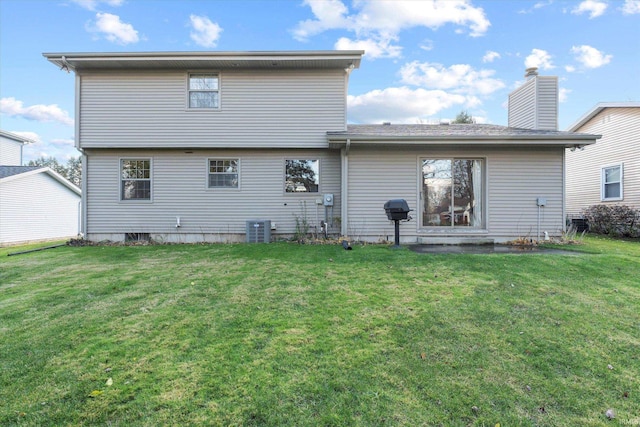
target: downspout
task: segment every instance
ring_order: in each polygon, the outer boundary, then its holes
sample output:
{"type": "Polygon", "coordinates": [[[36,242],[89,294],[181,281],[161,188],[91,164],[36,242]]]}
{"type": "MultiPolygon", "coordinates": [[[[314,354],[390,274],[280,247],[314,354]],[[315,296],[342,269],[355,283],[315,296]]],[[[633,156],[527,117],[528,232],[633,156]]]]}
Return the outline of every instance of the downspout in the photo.
{"type": "Polygon", "coordinates": [[[564,235],[567,231],[566,202],[566,148],[563,148],[562,159],[562,231],[564,235]]]}
{"type": "Polygon", "coordinates": [[[81,79],[76,71],[75,88],[75,122],[74,126],[75,130],[75,148],[82,153],[81,162],[81,172],[82,176],[81,189],[81,222],[79,231],[84,238],[86,238],[87,232],[87,186],[88,157],[81,147],[80,138],[81,140],[80,127],[80,101],[81,79]]]}
{"type": "Polygon", "coordinates": [[[350,140],[351,139],[347,138],[346,145],[341,151],[342,164],[341,191],[342,196],[341,211],[341,236],[347,236],[348,232],[348,203],[349,197],[348,188],[349,164],[348,157],[350,146],[350,140]]]}

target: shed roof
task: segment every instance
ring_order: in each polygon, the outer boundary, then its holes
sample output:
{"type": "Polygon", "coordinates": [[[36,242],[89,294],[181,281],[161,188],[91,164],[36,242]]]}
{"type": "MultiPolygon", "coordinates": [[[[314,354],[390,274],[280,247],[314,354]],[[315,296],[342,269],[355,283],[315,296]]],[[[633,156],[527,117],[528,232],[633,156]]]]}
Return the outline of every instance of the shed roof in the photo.
{"type": "Polygon", "coordinates": [[[0,166],[0,179],[1,179],[31,171],[45,168],[42,166],[0,166]]]}
{"type": "Polygon", "coordinates": [[[0,182],[5,182],[10,181],[35,174],[45,173],[52,177],[52,178],[78,195],[81,195],[81,190],[75,185],[58,173],[48,167],[36,166],[0,166],[0,182]]]}
{"type": "Polygon", "coordinates": [[[595,116],[600,113],[603,109],[608,108],[640,108],[640,102],[602,102],[597,104],[588,111],[568,128],[568,131],[573,132],[577,130],[595,116]]]}
{"type": "Polygon", "coordinates": [[[35,143],[32,139],[24,137],[14,133],[1,130],[0,131],[0,136],[19,142],[23,144],[28,143],[35,143]]]}

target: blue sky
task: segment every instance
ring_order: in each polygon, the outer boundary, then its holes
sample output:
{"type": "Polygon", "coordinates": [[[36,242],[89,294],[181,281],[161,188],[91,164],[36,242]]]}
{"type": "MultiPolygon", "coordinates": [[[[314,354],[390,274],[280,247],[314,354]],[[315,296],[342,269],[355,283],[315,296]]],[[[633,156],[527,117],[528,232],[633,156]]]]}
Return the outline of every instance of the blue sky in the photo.
{"type": "Polygon", "coordinates": [[[366,52],[359,69],[350,74],[348,116],[351,123],[431,123],[454,118],[461,111],[466,110],[480,122],[507,125],[506,103],[508,94],[523,81],[525,67],[537,66],[541,75],[558,75],[560,83],[560,129],[565,129],[600,101],[640,101],[640,0],[530,1],[480,1],[289,0],[181,1],[159,0],[0,0],[0,129],[20,134],[37,141],[24,147],[25,162],[43,155],[55,157],[62,161],[79,154],[74,147],[74,76],[56,68],[42,57],[43,52],[200,51],[242,51],[362,49],[366,52]]]}

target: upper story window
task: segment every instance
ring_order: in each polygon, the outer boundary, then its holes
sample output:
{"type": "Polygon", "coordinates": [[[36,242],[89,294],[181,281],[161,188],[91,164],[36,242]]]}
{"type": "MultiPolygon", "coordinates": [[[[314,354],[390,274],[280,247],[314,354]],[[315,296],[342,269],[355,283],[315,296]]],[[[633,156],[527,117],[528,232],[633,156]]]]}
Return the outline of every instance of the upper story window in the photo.
{"type": "Polygon", "coordinates": [[[601,181],[602,179],[601,200],[606,201],[623,200],[623,168],[621,163],[617,165],[608,166],[602,168],[602,174],[601,181]]]}
{"type": "Polygon", "coordinates": [[[121,159],[121,200],[151,200],[151,160],[147,159],[121,159]]]}
{"type": "Polygon", "coordinates": [[[208,186],[210,188],[238,188],[239,178],[238,180],[239,159],[209,159],[208,186]]]}
{"type": "Polygon", "coordinates": [[[285,160],[285,193],[299,193],[308,192],[315,193],[319,192],[319,160],[316,159],[312,160],[301,159],[303,160],[285,160]]]}
{"type": "Polygon", "coordinates": [[[214,73],[191,73],[189,76],[188,86],[189,106],[190,109],[215,109],[219,108],[219,75],[214,73]]]}

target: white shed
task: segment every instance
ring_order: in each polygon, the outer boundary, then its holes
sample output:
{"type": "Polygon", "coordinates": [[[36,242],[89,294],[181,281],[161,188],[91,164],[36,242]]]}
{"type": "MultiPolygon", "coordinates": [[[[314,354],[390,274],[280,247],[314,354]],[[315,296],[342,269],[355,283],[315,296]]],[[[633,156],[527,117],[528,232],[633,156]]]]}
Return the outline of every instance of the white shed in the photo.
{"type": "Polygon", "coordinates": [[[0,245],[13,244],[35,241],[43,241],[75,237],[79,234],[81,190],[63,177],[48,167],[28,166],[0,166],[0,245]]]}

